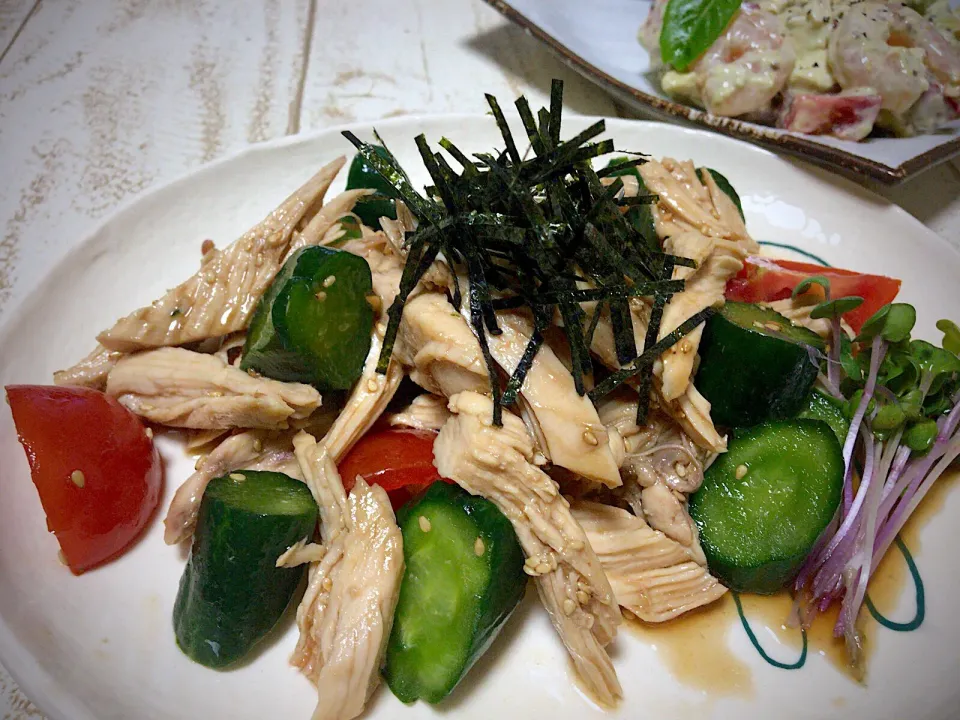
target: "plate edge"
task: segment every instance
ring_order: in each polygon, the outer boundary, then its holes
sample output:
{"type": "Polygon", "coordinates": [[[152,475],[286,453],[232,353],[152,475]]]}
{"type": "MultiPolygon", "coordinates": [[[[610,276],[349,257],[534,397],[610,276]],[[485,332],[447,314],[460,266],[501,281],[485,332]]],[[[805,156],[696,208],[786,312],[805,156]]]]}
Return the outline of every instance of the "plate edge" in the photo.
{"type": "Polygon", "coordinates": [[[871,178],[888,186],[896,186],[925,170],[960,155],[960,137],[931,149],[896,166],[892,166],[789,134],[773,137],[765,135],[763,130],[733,118],[713,116],[703,111],[645,93],[616,79],[571,50],[559,40],[504,0],[483,0],[509,20],[542,42],[563,61],[589,80],[604,87],[628,103],[641,103],[644,108],[663,118],[682,121],[745,141],[787,153],[804,161],[851,178],[859,177],[865,172],[871,178]]]}

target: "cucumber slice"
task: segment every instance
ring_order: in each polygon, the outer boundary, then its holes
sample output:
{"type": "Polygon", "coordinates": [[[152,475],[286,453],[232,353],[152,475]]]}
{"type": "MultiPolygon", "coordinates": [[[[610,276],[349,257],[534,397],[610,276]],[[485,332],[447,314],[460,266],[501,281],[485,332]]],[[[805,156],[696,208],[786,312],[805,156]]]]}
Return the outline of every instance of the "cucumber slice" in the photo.
{"type": "Polygon", "coordinates": [[[828,424],[834,432],[842,446],[849,430],[849,422],[844,413],[844,407],[841,402],[830,397],[821,391],[815,388],[809,395],[805,404],[797,416],[798,418],[822,420],[828,424]]]}
{"type": "MultiPolygon", "coordinates": [[[[347,189],[369,188],[374,190],[376,194],[361,199],[354,205],[354,212],[361,220],[365,224],[375,229],[381,229],[379,218],[385,216],[396,220],[396,210],[394,200],[398,195],[395,189],[381,177],[378,172],[367,164],[361,155],[357,154],[351,163],[347,179],[347,189]]],[[[376,152],[383,157],[387,158],[385,149],[380,146],[373,146],[376,152]]]]}
{"type": "Polygon", "coordinates": [[[344,390],[350,388],[359,376],[370,347],[373,310],[366,298],[372,291],[372,274],[365,260],[353,254],[324,247],[308,247],[297,252],[288,260],[262,299],[254,315],[243,351],[240,367],[281,381],[310,383],[322,390],[344,390]]]}
{"type": "Polygon", "coordinates": [[[770,309],[747,303],[729,302],[706,322],[699,350],[700,364],[695,381],[696,387],[711,404],[711,416],[716,424],[728,427],[746,427],[768,420],[793,418],[803,405],[817,377],[818,367],[810,357],[809,347],[823,351],[824,343],[816,333],[791,323],[789,319],[770,309]]]}
{"type": "Polygon", "coordinates": [[[710,570],[726,585],[734,590],[767,594],[776,592],[794,579],[807,555],[836,512],[841,499],[844,475],[844,465],[841,447],[831,427],[821,420],[800,419],[759,425],[736,436],[730,441],[728,452],[720,456],[706,472],[702,487],[690,497],[689,513],[697,525],[710,570]]]}
{"type": "Polygon", "coordinates": [[[436,481],[420,499],[412,500],[397,513],[402,532],[406,567],[382,674],[395,696],[407,704],[421,698],[434,704],[448,695],[488,647],[522,598],[527,580],[523,570],[524,557],[509,520],[488,500],[470,495],[456,486],[436,481]]]}
{"type": "Polygon", "coordinates": [[[243,470],[211,481],[203,495],[190,555],[181,580],[173,614],[175,636],[180,649],[193,660],[211,668],[226,667],[242,658],[274,627],[289,603],[303,575],[305,567],[276,568],[276,559],[292,545],[313,535],[317,521],[318,509],[306,485],[281,473],[243,470]]]}

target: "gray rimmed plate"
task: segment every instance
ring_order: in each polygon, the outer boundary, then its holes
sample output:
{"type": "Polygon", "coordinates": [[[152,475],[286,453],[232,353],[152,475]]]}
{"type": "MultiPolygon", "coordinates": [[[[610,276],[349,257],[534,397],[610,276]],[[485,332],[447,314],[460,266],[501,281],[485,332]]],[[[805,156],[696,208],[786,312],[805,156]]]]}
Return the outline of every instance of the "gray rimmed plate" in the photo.
{"type": "Polygon", "coordinates": [[[938,133],[911,138],[874,138],[858,143],[822,136],[803,135],[735,119],[715,116],[670,99],[660,89],[652,75],[649,56],[636,39],[637,31],[652,3],[647,0],[486,0],[506,17],[545,43],[572,67],[641,113],[667,120],[694,124],[761,145],[775,151],[785,153],[851,177],[866,176],[887,184],[899,183],[924,170],[960,154],[960,122],[955,122],[938,133]]]}

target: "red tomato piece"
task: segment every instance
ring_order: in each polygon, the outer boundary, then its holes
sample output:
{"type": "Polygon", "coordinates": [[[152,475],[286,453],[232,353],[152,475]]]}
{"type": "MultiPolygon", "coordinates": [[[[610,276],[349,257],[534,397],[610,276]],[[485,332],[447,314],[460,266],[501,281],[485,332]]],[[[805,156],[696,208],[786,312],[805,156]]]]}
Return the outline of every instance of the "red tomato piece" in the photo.
{"type": "MultiPolygon", "coordinates": [[[[789,260],[752,256],[745,260],[743,269],[726,284],[725,298],[732,301],[751,302],[770,302],[788,298],[797,284],[808,277],[819,274],[829,279],[833,298],[859,296],[864,299],[864,304],[842,316],[855,332],[881,307],[893,301],[899,292],[901,281],[892,278],[789,260]]],[[[815,285],[811,291],[822,295],[822,290],[815,285]]]]}
{"type": "Polygon", "coordinates": [[[72,387],[13,385],[5,387],[19,439],[25,450],[47,520],[48,529],[56,535],[66,562],[73,573],[79,574],[119,555],[135,540],[157,507],[162,483],[162,469],[158,453],[140,420],[113,398],[94,390],[72,387]]]}
{"type": "Polygon", "coordinates": [[[346,492],[351,490],[358,475],[368,482],[378,484],[386,490],[394,507],[398,507],[434,482],[442,479],[433,463],[433,444],[437,433],[407,429],[387,429],[372,432],[359,441],[340,462],[338,467],[346,492]]]}

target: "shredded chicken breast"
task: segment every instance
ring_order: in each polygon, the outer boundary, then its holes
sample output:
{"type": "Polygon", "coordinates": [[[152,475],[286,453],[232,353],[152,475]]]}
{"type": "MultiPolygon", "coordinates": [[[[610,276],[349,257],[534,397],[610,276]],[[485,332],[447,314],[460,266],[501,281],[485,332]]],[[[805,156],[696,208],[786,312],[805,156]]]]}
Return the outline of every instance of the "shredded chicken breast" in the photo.
{"type": "MultiPolygon", "coordinates": [[[[610,487],[620,485],[620,479],[616,463],[610,451],[606,431],[591,400],[577,393],[571,373],[548,345],[542,345],[524,380],[521,392],[535,435],[541,442],[543,452],[553,464],[567,469],[594,482],[610,487]]],[[[519,312],[501,312],[497,314],[501,335],[488,335],[488,345],[495,360],[509,375],[515,371],[533,334],[533,323],[529,317],[519,312]]]]}
{"type": "Polygon", "coordinates": [[[341,157],[324,167],[261,222],[224,250],[212,250],[205,255],[199,271],[149,306],[142,308],[119,320],[112,328],[101,333],[97,338],[106,349],[128,352],[154,347],[179,345],[208,338],[223,336],[246,328],[259,299],[274,278],[290,248],[295,229],[308,213],[317,207],[345,160],[341,157]]]}
{"type": "Polygon", "coordinates": [[[594,552],[554,481],[532,463],[533,446],[522,420],[508,412],[504,414],[502,428],[492,426],[492,399],[478,393],[464,392],[450,399],[451,418],[440,432],[434,446],[435,464],[442,476],[453,480],[469,492],[490,499],[511,522],[527,558],[524,570],[535,577],[541,599],[580,676],[597,699],[608,707],[614,705],[622,693],[614,668],[604,648],[614,637],[621,618],[609,583],[594,552]]]}
{"type": "Polygon", "coordinates": [[[392,427],[404,427],[418,430],[439,431],[450,416],[446,398],[428,393],[424,393],[416,397],[405,407],[398,412],[389,414],[386,419],[392,427]]]}
{"type": "Polygon", "coordinates": [[[65,370],[61,370],[54,373],[54,383],[58,385],[65,385],[85,387],[98,390],[104,390],[108,375],[124,353],[108,350],[100,344],[85,358],[73,366],[65,370]]]}
{"type": "Polygon", "coordinates": [[[643,519],[617,507],[579,500],[572,504],[570,511],[583,528],[603,567],[619,604],[646,622],[660,622],[674,618],[688,611],[716,601],[727,589],[709,574],[702,559],[692,550],[647,525],[643,519]]]}
{"type": "Polygon", "coordinates": [[[404,566],[401,534],[385,490],[358,477],[349,497],[345,492],[333,459],[323,443],[318,443],[308,433],[300,433],[294,439],[295,453],[306,481],[320,509],[324,553],[321,559],[310,566],[308,587],[296,614],[300,637],[291,662],[316,684],[319,700],[313,716],[314,720],[350,720],[361,714],[367,701],[379,682],[379,671],[391,629],[404,566]]]}
{"type": "Polygon", "coordinates": [[[163,348],[127,356],[119,361],[108,376],[106,392],[137,415],[166,426],[209,430],[238,428],[283,429],[289,427],[289,421],[304,419],[320,406],[321,396],[313,386],[297,383],[286,383],[251,375],[227,364],[217,356],[198,353],[180,348],[163,348]]]}

